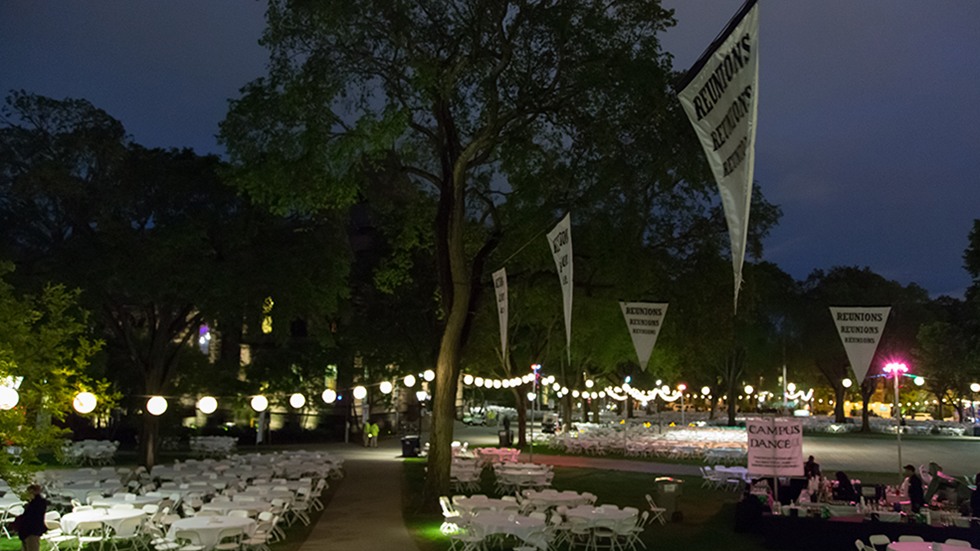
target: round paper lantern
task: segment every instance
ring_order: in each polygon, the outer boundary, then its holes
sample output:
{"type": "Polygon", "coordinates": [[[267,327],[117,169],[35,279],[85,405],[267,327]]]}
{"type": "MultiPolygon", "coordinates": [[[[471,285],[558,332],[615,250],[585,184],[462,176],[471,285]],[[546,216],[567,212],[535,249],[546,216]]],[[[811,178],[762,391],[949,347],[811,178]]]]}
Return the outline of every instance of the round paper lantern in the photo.
{"type": "Polygon", "coordinates": [[[362,400],[367,396],[367,391],[365,387],[359,385],[353,389],[353,395],[355,399],[362,400]]]}
{"type": "Polygon", "coordinates": [[[265,396],[261,395],[256,395],[251,398],[250,403],[251,408],[255,411],[260,413],[266,410],[269,404],[268,400],[265,396]]]}
{"type": "Polygon", "coordinates": [[[0,410],[9,410],[16,406],[19,401],[19,392],[14,388],[4,386],[0,386],[0,410]]]}
{"type": "Polygon", "coordinates": [[[385,395],[390,394],[393,390],[393,384],[388,381],[384,381],[380,383],[379,388],[380,392],[385,395]]]}
{"type": "Polygon", "coordinates": [[[404,377],[404,382],[405,386],[410,388],[414,386],[416,383],[416,378],[414,375],[410,374],[404,377]]]}
{"type": "Polygon", "coordinates": [[[90,392],[81,392],[74,397],[73,406],[76,411],[81,414],[87,414],[93,412],[97,405],[97,399],[95,395],[90,392]]]}
{"type": "Polygon", "coordinates": [[[151,396],[146,403],[146,411],[153,416],[158,416],[163,414],[168,409],[168,402],[163,396],[151,396]]]}
{"type": "Polygon", "coordinates": [[[289,401],[290,404],[293,408],[298,409],[302,408],[305,404],[306,400],[304,395],[300,393],[295,393],[290,396],[289,401]]]}
{"type": "Polygon", "coordinates": [[[322,392],[321,398],[325,403],[330,404],[334,403],[337,397],[337,393],[331,389],[327,389],[322,392]]]}
{"type": "Polygon", "coordinates": [[[469,374],[465,374],[463,377],[463,383],[468,386],[472,385],[474,381],[474,379],[473,375],[469,374]]]}
{"type": "Polygon", "coordinates": [[[208,415],[214,413],[217,408],[217,401],[214,397],[210,396],[206,396],[199,399],[197,403],[197,409],[203,413],[208,415]]]}

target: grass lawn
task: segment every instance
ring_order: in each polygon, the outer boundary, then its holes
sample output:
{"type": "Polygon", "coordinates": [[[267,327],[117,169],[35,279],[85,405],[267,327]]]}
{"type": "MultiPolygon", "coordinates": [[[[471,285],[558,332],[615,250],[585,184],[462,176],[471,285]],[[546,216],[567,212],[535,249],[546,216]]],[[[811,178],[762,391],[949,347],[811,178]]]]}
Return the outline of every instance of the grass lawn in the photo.
{"type": "MultiPolygon", "coordinates": [[[[649,526],[642,537],[648,548],[678,548],[682,546],[689,551],[724,549],[728,551],[762,551],[761,540],[754,536],[735,532],[733,524],[735,504],[739,497],[736,493],[701,488],[701,478],[692,477],[684,481],[682,493],[677,502],[677,509],[681,514],[681,520],[663,526],[656,524],[649,526]]],[[[645,495],[653,492],[653,476],[649,474],[574,468],[556,468],[552,487],[561,490],[589,491],[598,497],[597,503],[638,507],[641,511],[647,509],[645,495]]],[[[449,540],[438,531],[443,520],[441,515],[423,511],[416,499],[420,496],[424,478],[424,463],[420,461],[405,461],[406,491],[405,512],[406,524],[422,551],[445,551],[449,546],[449,540]]],[[[483,483],[484,493],[493,495],[492,474],[485,470],[483,483]]]]}
{"type": "MultiPolygon", "coordinates": [[[[680,518],[663,526],[658,523],[647,526],[642,538],[648,549],[683,549],[687,551],[761,551],[765,549],[761,538],[756,535],[736,532],[734,525],[735,506],[740,497],[737,493],[702,487],[701,477],[678,477],[684,481],[677,503],[680,518]]],[[[653,494],[655,476],[650,474],[579,468],[556,468],[552,487],[559,490],[588,491],[598,496],[597,503],[637,507],[642,511],[647,509],[645,494],[653,494]]],[[[443,521],[441,514],[423,510],[418,500],[424,483],[424,460],[405,460],[405,495],[404,499],[406,524],[422,551],[445,551],[449,546],[449,540],[438,531],[443,521]]],[[[894,475],[890,473],[852,472],[852,476],[866,483],[894,482],[894,475]]],[[[493,496],[493,475],[486,469],[483,475],[482,493],[493,496]]]]}

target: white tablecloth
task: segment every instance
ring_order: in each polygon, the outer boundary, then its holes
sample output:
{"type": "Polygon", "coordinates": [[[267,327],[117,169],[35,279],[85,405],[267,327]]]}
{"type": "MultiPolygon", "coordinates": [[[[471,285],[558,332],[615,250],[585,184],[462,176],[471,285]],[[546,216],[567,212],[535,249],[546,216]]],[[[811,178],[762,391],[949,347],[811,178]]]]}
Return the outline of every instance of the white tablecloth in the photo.
{"type": "Polygon", "coordinates": [[[163,499],[163,497],[159,497],[140,495],[133,495],[130,497],[105,497],[97,499],[93,499],[90,504],[96,507],[111,507],[115,505],[124,505],[128,504],[133,506],[134,508],[139,509],[144,505],[151,504],[159,504],[163,499]]]}
{"type": "Polygon", "coordinates": [[[249,536],[254,532],[256,522],[249,518],[221,516],[204,516],[184,518],[173,522],[168,531],[168,538],[174,539],[179,531],[192,531],[198,534],[201,544],[207,548],[211,548],[218,543],[220,534],[227,529],[232,530],[236,529],[249,536]]]}
{"type": "Polygon", "coordinates": [[[226,515],[233,510],[245,510],[249,512],[250,516],[257,516],[258,512],[271,511],[272,507],[270,503],[265,501],[248,501],[246,502],[212,502],[206,503],[201,506],[201,510],[216,511],[222,515],[226,515]]]}
{"type": "Polygon", "coordinates": [[[471,514],[481,511],[498,511],[506,509],[513,509],[515,513],[519,507],[517,503],[513,501],[491,498],[478,498],[456,497],[453,501],[455,507],[461,512],[471,514]]]}
{"type": "Polygon", "coordinates": [[[546,538],[542,535],[535,537],[535,533],[540,534],[547,524],[544,520],[511,513],[491,511],[483,511],[469,521],[469,525],[482,535],[504,534],[514,536],[531,545],[535,545],[543,549],[547,548],[546,538]]]}
{"type": "Polygon", "coordinates": [[[63,532],[70,533],[81,523],[94,522],[100,522],[105,525],[115,528],[119,525],[120,521],[144,516],[146,514],[142,510],[136,509],[121,510],[109,509],[95,509],[91,510],[67,513],[61,517],[60,521],[63,532]]]}
{"type": "Polygon", "coordinates": [[[594,524],[600,520],[617,522],[631,518],[635,519],[637,515],[636,511],[621,509],[617,507],[607,506],[594,507],[590,505],[576,507],[568,510],[565,516],[578,518],[586,520],[590,524],[594,524]]]}
{"type": "Polygon", "coordinates": [[[545,490],[541,491],[529,490],[525,490],[523,494],[525,498],[534,508],[542,508],[563,506],[573,508],[577,506],[592,504],[596,496],[589,494],[583,494],[572,491],[552,491],[545,490]]]}
{"type": "Polygon", "coordinates": [[[888,551],[977,551],[971,547],[962,547],[947,545],[935,542],[893,542],[887,546],[888,551]]]}

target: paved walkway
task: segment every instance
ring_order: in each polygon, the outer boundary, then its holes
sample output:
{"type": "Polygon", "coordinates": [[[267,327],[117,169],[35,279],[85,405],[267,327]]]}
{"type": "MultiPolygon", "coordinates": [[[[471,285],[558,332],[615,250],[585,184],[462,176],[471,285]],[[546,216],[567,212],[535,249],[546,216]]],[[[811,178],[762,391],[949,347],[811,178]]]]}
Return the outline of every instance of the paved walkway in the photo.
{"type": "Polygon", "coordinates": [[[298,551],[323,551],[327,549],[339,549],[363,551],[410,551],[418,549],[405,526],[402,511],[402,471],[401,446],[399,439],[382,439],[378,448],[364,448],[350,444],[331,447],[330,451],[345,458],[345,476],[343,480],[335,482],[339,487],[307,539],[298,551]]]}

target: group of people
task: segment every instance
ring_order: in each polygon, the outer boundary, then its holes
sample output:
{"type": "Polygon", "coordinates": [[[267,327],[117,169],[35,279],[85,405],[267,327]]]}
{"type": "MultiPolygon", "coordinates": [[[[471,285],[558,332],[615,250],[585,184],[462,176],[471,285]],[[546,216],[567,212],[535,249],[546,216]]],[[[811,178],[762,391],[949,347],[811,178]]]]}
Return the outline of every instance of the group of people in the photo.
{"type": "MultiPolygon", "coordinates": [[[[980,517],[980,473],[977,473],[974,479],[974,488],[970,488],[965,482],[945,474],[937,463],[931,462],[928,469],[929,481],[927,485],[916,467],[910,464],[903,466],[905,478],[899,489],[900,495],[907,496],[912,512],[919,513],[924,506],[935,498],[940,501],[950,502],[955,506],[965,510],[968,502],[970,516],[980,517]]],[[[835,476],[837,483],[833,493],[834,500],[857,502],[860,498],[849,477],[842,471],[836,471],[835,476]]],[[[809,479],[822,477],[820,467],[812,454],[804,464],[804,476],[809,479]]]]}

